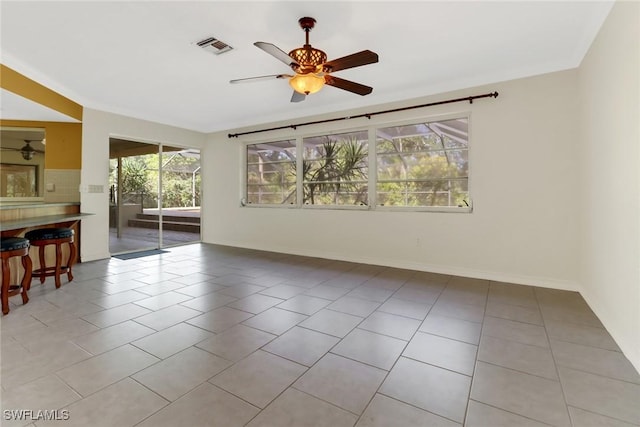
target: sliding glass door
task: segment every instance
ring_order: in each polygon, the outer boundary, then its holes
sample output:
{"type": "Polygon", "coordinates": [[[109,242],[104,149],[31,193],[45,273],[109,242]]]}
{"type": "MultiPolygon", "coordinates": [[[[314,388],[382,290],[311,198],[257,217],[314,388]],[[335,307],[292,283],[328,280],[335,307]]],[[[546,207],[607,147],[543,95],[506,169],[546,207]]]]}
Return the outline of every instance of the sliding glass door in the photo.
{"type": "Polygon", "coordinates": [[[164,247],[200,241],[200,154],[198,150],[159,144],[150,144],[115,138],[110,138],[110,253],[117,254],[156,249],[164,247]]]}

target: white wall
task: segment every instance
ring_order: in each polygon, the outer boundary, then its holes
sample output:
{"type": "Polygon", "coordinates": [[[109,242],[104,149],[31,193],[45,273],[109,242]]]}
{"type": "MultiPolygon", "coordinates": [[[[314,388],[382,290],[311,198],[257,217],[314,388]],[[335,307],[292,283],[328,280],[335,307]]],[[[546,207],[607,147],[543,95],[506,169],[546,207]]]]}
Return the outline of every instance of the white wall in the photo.
{"type": "MultiPolygon", "coordinates": [[[[502,83],[367,109],[358,112],[372,112],[457,97],[499,91],[498,98],[384,115],[309,127],[259,134],[250,140],[335,131],[339,127],[355,127],[409,119],[423,120],[455,112],[471,112],[470,135],[470,181],[474,212],[470,214],[448,213],[360,211],[240,207],[242,166],[241,154],[248,137],[229,139],[226,133],[211,134],[207,148],[203,153],[206,216],[203,237],[206,242],[430,271],[576,290],[577,259],[578,173],[576,130],[576,71],[572,70],[502,83]]],[[[354,111],[309,119],[313,120],[359,113],[354,111]]]]}
{"type": "Polygon", "coordinates": [[[581,100],[580,137],[581,160],[582,164],[580,210],[584,213],[580,231],[581,247],[580,281],[582,294],[633,364],[640,371],[640,108],[640,2],[617,2],[579,68],[579,92],[581,100]]]}
{"type": "Polygon", "coordinates": [[[90,261],[109,257],[109,185],[108,181],[109,171],[109,136],[122,137],[136,141],[168,144],[175,146],[202,148],[206,139],[204,134],[174,127],[90,109],[85,108],[83,115],[83,141],[81,186],[96,185],[103,185],[104,193],[81,192],[81,208],[83,212],[96,214],[82,220],[81,255],[83,261],[90,261]]]}

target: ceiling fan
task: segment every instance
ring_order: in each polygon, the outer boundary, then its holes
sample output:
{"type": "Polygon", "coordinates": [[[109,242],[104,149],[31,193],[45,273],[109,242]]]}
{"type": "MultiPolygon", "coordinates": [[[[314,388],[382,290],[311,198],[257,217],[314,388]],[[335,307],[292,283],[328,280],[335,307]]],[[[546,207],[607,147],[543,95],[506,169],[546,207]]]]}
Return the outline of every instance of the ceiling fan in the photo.
{"type": "Polygon", "coordinates": [[[35,140],[24,140],[25,144],[22,148],[2,147],[0,148],[3,150],[20,152],[24,160],[29,160],[33,159],[33,158],[36,153],[43,154],[45,151],[34,149],[30,144],[35,140]]]}
{"type": "Polygon", "coordinates": [[[316,20],[310,17],[303,17],[298,21],[306,36],[306,43],[301,47],[291,50],[288,54],[273,44],[264,42],[255,42],[254,45],[291,67],[294,74],[279,74],[254,77],[231,80],[230,83],[237,83],[269,79],[289,79],[289,83],[294,91],[290,102],[299,102],[304,100],[306,95],[317,92],[326,84],[341,89],[364,96],[371,93],[374,88],[351,81],[335,77],[331,73],[342,70],[378,62],[378,55],[370,50],[365,50],[340,58],[328,61],[326,53],[309,45],[309,33],[314,27],[316,20]]]}

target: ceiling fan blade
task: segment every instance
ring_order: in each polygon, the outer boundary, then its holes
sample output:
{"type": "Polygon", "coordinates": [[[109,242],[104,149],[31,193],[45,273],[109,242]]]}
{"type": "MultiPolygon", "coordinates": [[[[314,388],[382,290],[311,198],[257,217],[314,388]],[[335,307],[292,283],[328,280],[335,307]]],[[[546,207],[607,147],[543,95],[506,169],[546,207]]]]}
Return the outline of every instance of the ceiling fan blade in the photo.
{"type": "Polygon", "coordinates": [[[235,79],[229,81],[233,84],[237,83],[241,83],[264,80],[279,79],[280,79],[293,77],[291,75],[283,74],[277,74],[275,75],[270,75],[251,77],[247,78],[235,79]]]}
{"type": "Polygon", "coordinates": [[[327,72],[333,72],[350,68],[352,68],[378,62],[378,55],[370,50],[365,50],[347,56],[329,61],[323,64],[323,69],[327,72]]]}
{"type": "Polygon", "coordinates": [[[276,46],[270,43],[262,42],[255,42],[254,45],[269,54],[273,56],[284,63],[289,66],[298,65],[298,63],[285,52],[276,46]]]}
{"type": "Polygon", "coordinates": [[[300,102],[305,100],[306,99],[306,95],[304,94],[302,94],[294,90],[291,98],[291,102],[300,102]]]}
{"type": "Polygon", "coordinates": [[[364,85],[351,81],[335,77],[331,75],[325,75],[325,84],[332,86],[351,92],[358,94],[363,96],[369,94],[373,91],[373,88],[368,86],[364,85]]]}

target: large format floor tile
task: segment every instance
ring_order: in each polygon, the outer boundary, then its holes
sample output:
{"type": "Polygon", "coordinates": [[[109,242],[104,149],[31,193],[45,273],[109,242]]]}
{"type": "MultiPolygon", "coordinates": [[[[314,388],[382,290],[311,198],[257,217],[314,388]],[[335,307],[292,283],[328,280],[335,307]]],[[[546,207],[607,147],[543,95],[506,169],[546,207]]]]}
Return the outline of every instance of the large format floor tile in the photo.
{"type": "Polygon", "coordinates": [[[245,320],[253,316],[253,314],[243,311],[227,307],[220,307],[196,317],[189,319],[187,323],[210,331],[216,333],[220,333],[245,320]]]}
{"type": "Polygon", "coordinates": [[[249,356],[210,380],[211,383],[260,408],[264,408],[296,380],[301,375],[308,369],[304,366],[267,352],[259,350],[249,356]]]}
{"type": "Polygon", "coordinates": [[[434,335],[418,332],[411,341],[404,351],[403,356],[457,372],[470,376],[473,374],[476,359],[477,347],[470,344],[434,335]]]}
{"type": "Polygon", "coordinates": [[[327,308],[333,310],[349,314],[356,316],[365,317],[369,315],[379,307],[380,303],[364,299],[348,296],[344,296],[327,306],[327,308]]]}
{"type": "Polygon", "coordinates": [[[380,389],[380,393],[392,398],[405,402],[459,423],[463,423],[471,381],[470,377],[414,360],[402,357],[391,371],[380,389]]]}
{"type": "Polygon", "coordinates": [[[137,426],[142,427],[160,427],[193,426],[205,425],[211,427],[242,427],[258,413],[259,409],[240,399],[220,389],[209,383],[205,382],[200,386],[162,409],[137,426]]]}
{"type": "Polygon", "coordinates": [[[482,334],[485,335],[518,342],[524,344],[533,345],[541,347],[549,347],[549,343],[547,337],[544,327],[527,323],[498,318],[487,316],[483,325],[482,334]]]}
{"type": "Polygon", "coordinates": [[[546,427],[549,425],[507,411],[472,400],[470,400],[465,421],[465,427],[546,427]]]}
{"type": "Polygon", "coordinates": [[[95,355],[108,351],[148,335],[155,333],[153,329],[139,324],[133,321],[125,321],[125,322],[110,326],[89,334],[83,335],[77,338],[73,339],[74,343],[91,353],[95,355]]]}
{"type": "Polygon", "coordinates": [[[89,425],[98,427],[121,426],[133,426],[144,419],[165,406],[168,402],[128,377],[121,381],[106,388],[80,401],[74,403],[65,408],[68,412],[69,420],[46,422],[37,421],[38,427],[51,425],[84,427],[89,425]]]}
{"type": "Polygon", "coordinates": [[[640,406],[637,401],[640,396],[640,385],[617,380],[567,368],[560,367],[559,372],[568,405],[634,424],[640,425],[640,406]]]}
{"type": "Polygon", "coordinates": [[[198,347],[231,361],[236,361],[243,358],[272,340],[277,336],[272,334],[242,325],[237,325],[223,332],[197,344],[198,347]]]}
{"type": "Polygon", "coordinates": [[[521,343],[517,341],[507,340],[486,335],[482,335],[477,360],[486,362],[519,371],[555,380],[557,379],[556,367],[550,349],[521,343]]]}
{"type": "Polygon", "coordinates": [[[57,372],[58,376],[80,394],[85,397],[107,386],[136,373],[159,360],[157,358],[129,344],[78,363],[57,372]]]}
{"type": "Polygon", "coordinates": [[[429,314],[423,322],[419,329],[420,331],[477,345],[479,341],[482,324],[478,323],[446,316],[436,315],[429,314]]]}
{"type": "Polygon", "coordinates": [[[338,338],[312,330],[298,327],[294,327],[262,348],[265,350],[306,366],[310,366],[314,364],[328,352],[333,347],[340,341],[338,338]]]}
{"type": "Polygon", "coordinates": [[[358,418],[353,414],[312,396],[292,388],[289,388],[246,426],[249,427],[352,427],[358,418]]]}
{"type": "Polygon", "coordinates": [[[494,301],[490,299],[486,308],[486,315],[489,316],[526,323],[529,323],[542,326],[543,324],[542,316],[538,307],[512,305],[494,302],[494,301]]]}
{"type": "Polygon", "coordinates": [[[185,350],[147,368],[135,374],[131,377],[168,400],[173,401],[190,391],[210,378],[230,366],[232,362],[195,347],[190,347],[185,350]]]}
{"type": "Polygon", "coordinates": [[[414,334],[422,322],[418,321],[418,320],[383,312],[377,311],[368,316],[358,327],[359,328],[408,341],[414,334]]]}
{"type": "Polygon", "coordinates": [[[482,322],[485,312],[484,306],[480,305],[465,304],[450,302],[443,300],[438,300],[433,306],[430,311],[431,314],[453,317],[473,322],[482,322]]]}
{"type": "Polygon", "coordinates": [[[136,322],[158,331],[162,330],[175,325],[189,319],[193,318],[202,314],[200,311],[195,310],[179,305],[172,305],[167,307],[145,315],[135,318],[136,322]]]}
{"type": "Polygon", "coordinates": [[[570,415],[574,426],[595,427],[631,427],[634,425],[612,418],[606,417],[596,413],[569,406],[570,415]]]}
{"type": "Polygon", "coordinates": [[[306,295],[297,295],[276,306],[279,308],[303,314],[308,315],[312,315],[321,309],[327,306],[332,301],[321,298],[314,297],[306,295]]]}
{"type": "Polygon", "coordinates": [[[214,335],[207,331],[185,323],[181,323],[132,342],[133,345],[161,359],[168,357],[180,351],[207,339],[214,335]]]}
{"type": "Polygon", "coordinates": [[[112,259],[78,264],[74,269],[75,279],[58,289],[50,285],[32,287],[29,304],[23,305],[19,296],[10,298],[11,312],[0,321],[0,378],[2,410],[68,410],[70,420],[49,422],[42,419],[2,420],[2,426],[40,427],[44,425],[137,426],[209,426],[334,427],[373,426],[510,427],[521,426],[626,427],[639,424],[640,377],[579,293],[416,271],[205,244],[174,247],[161,254],[127,260],[112,259]]]}
{"type": "Polygon", "coordinates": [[[460,427],[460,424],[426,411],[380,394],[376,395],[358,421],[355,427],[377,427],[400,426],[431,427],[460,427]]]}
{"type": "Polygon", "coordinates": [[[274,306],[283,302],[284,300],[282,299],[260,294],[254,294],[239,300],[227,305],[230,307],[245,311],[253,314],[257,314],[262,312],[274,306]]]}
{"type": "MultiPolygon", "coordinates": [[[[72,403],[81,399],[82,397],[60,379],[53,374],[28,383],[7,392],[3,392],[2,408],[4,411],[19,410],[31,410],[36,412],[45,408],[55,410],[65,407],[72,403]]],[[[27,423],[16,421],[9,421],[4,415],[2,425],[6,427],[23,425],[27,423]]]]}
{"type": "Polygon", "coordinates": [[[360,415],[386,376],[386,371],[332,354],[327,354],[298,380],[294,383],[294,387],[298,389],[349,411],[355,414],[360,415]]]}
{"type": "Polygon", "coordinates": [[[326,309],[323,309],[318,312],[299,324],[299,326],[314,330],[341,338],[345,336],[363,320],[363,318],[348,314],[326,309]]]}
{"type": "Polygon", "coordinates": [[[122,305],[102,311],[84,316],[83,319],[101,328],[114,325],[134,318],[146,314],[153,312],[148,309],[133,303],[127,303],[129,304],[122,305]]]}
{"type": "Polygon", "coordinates": [[[243,322],[242,324],[277,335],[280,335],[306,319],[308,316],[275,307],[273,307],[243,322]]]}
{"type": "Polygon", "coordinates": [[[471,392],[471,399],[532,419],[556,426],[567,426],[571,425],[562,392],[562,388],[559,382],[492,365],[482,362],[478,362],[471,392]]]}
{"type": "Polygon", "coordinates": [[[551,345],[554,357],[558,365],[607,377],[624,381],[640,384],[640,377],[631,364],[620,352],[575,344],[567,342],[551,340],[551,345]]]}
{"type": "Polygon", "coordinates": [[[402,352],[406,345],[405,341],[360,329],[355,329],[338,344],[332,349],[332,353],[336,354],[386,370],[390,370],[402,352]]]}
{"type": "Polygon", "coordinates": [[[379,307],[378,311],[397,315],[419,320],[422,321],[427,315],[432,306],[431,304],[404,300],[397,297],[392,297],[379,307]]]}

